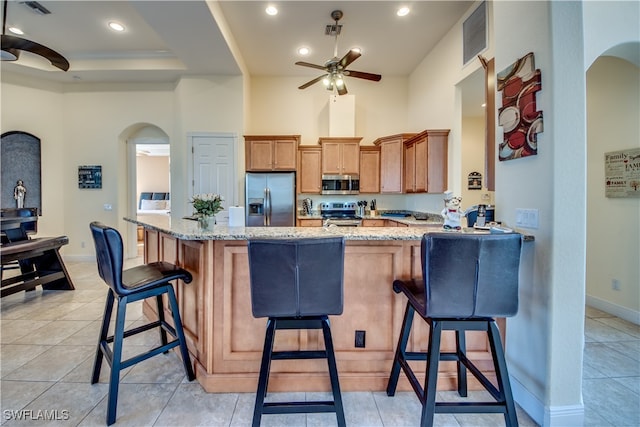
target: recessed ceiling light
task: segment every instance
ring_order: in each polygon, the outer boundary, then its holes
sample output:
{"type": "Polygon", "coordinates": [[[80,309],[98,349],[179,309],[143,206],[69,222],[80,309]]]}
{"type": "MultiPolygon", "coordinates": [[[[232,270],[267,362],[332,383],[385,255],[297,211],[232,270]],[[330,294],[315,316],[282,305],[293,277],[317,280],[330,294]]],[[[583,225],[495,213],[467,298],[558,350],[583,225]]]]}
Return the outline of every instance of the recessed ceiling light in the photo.
{"type": "Polygon", "coordinates": [[[20,35],[24,35],[24,33],[20,28],[14,27],[8,27],[9,31],[15,34],[20,35]]]}
{"type": "Polygon", "coordinates": [[[397,12],[397,16],[401,16],[399,17],[405,16],[409,14],[410,10],[407,6],[399,8],[397,12]]]}
{"type": "Polygon", "coordinates": [[[310,49],[307,47],[300,47],[297,52],[298,52],[299,55],[303,55],[304,56],[308,55],[310,53],[310,49]]]}
{"type": "Polygon", "coordinates": [[[482,103],[481,106],[482,108],[486,107],[486,103],[482,103]]]}
{"type": "Polygon", "coordinates": [[[278,12],[277,8],[275,6],[271,5],[269,5],[265,10],[265,11],[267,14],[272,16],[277,14],[278,12]]]}
{"type": "Polygon", "coordinates": [[[125,27],[121,24],[117,22],[113,21],[112,21],[108,23],[109,28],[110,28],[115,31],[119,32],[123,32],[125,29],[125,27]]]}

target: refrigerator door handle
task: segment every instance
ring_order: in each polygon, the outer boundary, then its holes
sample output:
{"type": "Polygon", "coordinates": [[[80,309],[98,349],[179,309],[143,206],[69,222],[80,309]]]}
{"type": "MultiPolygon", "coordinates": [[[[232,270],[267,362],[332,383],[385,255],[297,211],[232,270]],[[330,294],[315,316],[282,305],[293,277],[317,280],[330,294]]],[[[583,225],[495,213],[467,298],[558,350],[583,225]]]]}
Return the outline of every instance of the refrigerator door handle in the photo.
{"type": "Polygon", "coordinates": [[[265,201],[265,206],[264,225],[266,226],[270,226],[271,220],[271,193],[269,188],[268,187],[264,189],[265,201]]]}

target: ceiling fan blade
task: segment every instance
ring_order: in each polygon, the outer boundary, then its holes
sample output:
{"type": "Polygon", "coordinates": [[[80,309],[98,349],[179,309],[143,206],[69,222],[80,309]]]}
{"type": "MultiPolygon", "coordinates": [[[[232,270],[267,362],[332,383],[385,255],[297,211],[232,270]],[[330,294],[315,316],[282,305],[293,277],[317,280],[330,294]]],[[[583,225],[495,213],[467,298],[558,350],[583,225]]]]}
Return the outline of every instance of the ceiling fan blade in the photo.
{"type": "Polygon", "coordinates": [[[375,74],[364,72],[349,70],[344,70],[344,72],[343,72],[345,76],[353,77],[370,80],[373,81],[380,81],[382,76],[378,74],[375,74]]]}
{"type": "Polygon", "coordinates": [[[323,70],[326,70],[326,67],[324,66],[314,64],[306,62],[300,61],[299,61],[294,64],[312,68],[323,70]]]}
{"type": "Polygon", "coordinates": [[[343,95],[347,94],[347,91],[346,84],[343,83],[341,86],[337,86],[337,91],[339,95],[343,95]]]}
{"type": "Polygon", "coordinates": [[[299,85],[299,89],[304,89],[316,83],[326,77],[326,74],[324,74],[320,76],[300,86],[299,85]]]}
{"type": "Polygon", "coordinates": [[[43,57],[50,61],[52,65],[63,71],[67,71],[70,65],[66,58],[57,52],[43,45],[29,40],[9,35],[2,34],[1,39],[1,49],[4,50],[16,49],[33,53],[43,57]]]}
{"type": "Polygon", "coordinates": [[[350,50],[341,60],[340,58],[339,64],[343,69],[345,68],[362,55],[358,52],[353,50],[350,50]]]}

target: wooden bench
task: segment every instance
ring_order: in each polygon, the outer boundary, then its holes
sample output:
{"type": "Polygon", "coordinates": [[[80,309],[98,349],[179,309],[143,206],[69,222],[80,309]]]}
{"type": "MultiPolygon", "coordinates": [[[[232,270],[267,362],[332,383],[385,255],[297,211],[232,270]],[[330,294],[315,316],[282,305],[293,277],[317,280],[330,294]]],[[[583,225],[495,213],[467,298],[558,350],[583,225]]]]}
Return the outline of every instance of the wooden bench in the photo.
{"type": "Polygon", "coordinates": [[[69,243],[67,235],[58,237],[49,237],[37,238],[1,244],[0,250],[1,266],[18,261],[30,261],[26,263],[22,263],[21,274],[1,280],[0,298],[24,290],[30,290],[41,284],[43,289],[70,290],[75,289],[59,252],[60,247],[69,243]]]}

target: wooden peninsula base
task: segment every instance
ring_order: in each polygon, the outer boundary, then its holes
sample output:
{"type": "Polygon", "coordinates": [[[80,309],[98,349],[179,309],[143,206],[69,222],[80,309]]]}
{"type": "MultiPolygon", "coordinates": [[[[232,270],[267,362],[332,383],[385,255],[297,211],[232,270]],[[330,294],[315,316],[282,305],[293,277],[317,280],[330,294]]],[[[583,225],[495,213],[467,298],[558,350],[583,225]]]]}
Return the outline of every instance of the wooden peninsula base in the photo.
{"type": "MultiPolygon", "coordinates": [[[[157,227],[148,227],[139,219],[136,223],[144,226],[145,262],[163,260],[178,264],[192,273],[194,278],[192,284],[177,283],[176,290],[188,344],[195,366],[197,379],[207,392],[255,392],[265,331],[265,319],[254,319],[251,312],[249,275],[246,239],[228,240],[234,236],[211,240],[183,239],[180,233],[165,232],[157,227]]],[[[406,300],[392,291],[392,281],[397,278],[421,277],[419,238],[426,229],[415,230],[413,238],[347,239],[345,258],[344,295],[344,313],[330,318],[341,387],[345,391],[385,391],[402,321],[406,300]],[[366,331],[365,348],[355,348],[355,331],[366,331]]],[[[326,362],[322,360],[274,361],[268,390],[277,391],[330,391],[326,362]]],[[[276,337],[276,350],[313,350],[323,347],[321,336],[317,331],[279,331],[276,337]]],[[[467,333],[468,356],[493,380],[493,369],[485,334],[467,333]]],[[[438,385],[438,390],[456,390],[456,362],[441,362],[438,385]]],[[[425,351],[427,346],[427,324],[418,320],[413,329],[410,345],[414,351],[425,351]]],[[[157,317],[154,303],[146,302],[143,313],[149,318],[157,317]]],[[[455,350],[454,334],[446,335],[443,351],[455,350]]],[[[482,389],[473,376],[469,374],[469,389],[482,389]]],[[[412,390],[402,374],[398,390],[412,390]]],[[[418,373],[425,365],[417,363],[418,373]]]]}

